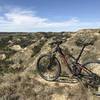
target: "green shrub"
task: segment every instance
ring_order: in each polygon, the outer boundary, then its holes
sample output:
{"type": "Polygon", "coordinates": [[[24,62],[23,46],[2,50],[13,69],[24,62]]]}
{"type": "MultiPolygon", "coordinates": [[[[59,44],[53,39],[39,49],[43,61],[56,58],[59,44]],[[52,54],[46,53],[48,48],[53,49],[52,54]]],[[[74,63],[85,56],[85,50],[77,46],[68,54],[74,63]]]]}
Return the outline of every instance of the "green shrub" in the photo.
{"type": "Polygon", "coordinates": [[[7,73],[11,72],[10,65],[15,63],[11,60],[3,60],[1,61],[0,62],[0,74],[3,75],[6,73],[7,73]]]}
{"type": "Polygon", "coordinates": [[[16,51],[9,48],[10,47],[6,47],[2,50],[4,51],[6,55],[6,59],[10,59],[8,58],[16,53],[16,51]]]}
{"type": "Polygon", "coordinates": [[[32,49],[33,53],[31,57],[32,57],[38,53],[39,52],[46,41],[44,40],[42,40],[38,43],[40,44],[38,44],[32,49]]]}
{"type": "Polygon", "coordinates": [[[94,43],[97,39],[97,37],[96,36],[92,36],[92,38],[90,35],[86,34],[82,35],[81,35],[77,37],[75,42],[77,46],[81,46],[89,44],[94,44],[94,43]]]}
{"type": "Polygon", "coordinates": [[[23,62],[20,58],[19,63],[20,64],[24,63],[23,62]]]}

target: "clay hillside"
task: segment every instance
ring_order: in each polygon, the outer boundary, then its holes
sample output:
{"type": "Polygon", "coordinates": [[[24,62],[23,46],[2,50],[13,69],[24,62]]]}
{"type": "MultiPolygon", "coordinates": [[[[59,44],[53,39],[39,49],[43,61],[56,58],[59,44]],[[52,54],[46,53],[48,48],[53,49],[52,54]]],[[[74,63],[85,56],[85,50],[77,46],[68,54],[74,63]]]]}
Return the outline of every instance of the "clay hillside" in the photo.
{"type": "MultiPolygon", "coordinates": [[[[61,82],[50,82],[46,81],[39,76],[37,72],[36,67],[37,60],[41,54],[45,54],[51,52],[52,48],[54,48],[49,45],[50,42],[58,40],[62,40],[63,42],[61,46],[64,50],[65,54],[69,53],[77,57],[82,47],[83,40],[86,39],[89,41],[91,40],[94,44],[87,47],[84,52],[80,60],[81,64],[89,60],[93,60],[98,59],[100,60],[100,29],[85,29],[74,32],[50,32],[24,33],[11,33],[1,32],[0,35],[0,100],[100,100],[100,97],[98,97],[92,94],[92,90],[89,88],[84,87],[81,83],[74,79],[67,78],[61,82]]],[[[66,69],[64,64],[62,62],[62,75],[67,75],[67,69],[66,69]]],[[[100,73],[100,70],[97,71],[100,73]]],[[[59,59],[61,62],[60,58],[59,59]]]]}

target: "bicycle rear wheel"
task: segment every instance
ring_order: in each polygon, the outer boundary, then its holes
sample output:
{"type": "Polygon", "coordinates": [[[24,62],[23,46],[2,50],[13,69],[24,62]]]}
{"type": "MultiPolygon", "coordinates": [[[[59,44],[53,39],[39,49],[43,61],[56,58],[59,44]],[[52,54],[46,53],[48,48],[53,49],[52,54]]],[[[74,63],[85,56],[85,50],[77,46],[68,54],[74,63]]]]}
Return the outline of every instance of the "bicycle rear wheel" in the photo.
{"type": "Polygon", "coordinates": [[[48,81],[54,81],[55,80],[60,76],[61,68],[60,64],[57,58],[55,57],[50,56],[52,55],[43,55],[40,57],[39,58],[37,62],[37,70],[40,76],[44,79],[48,81]]]}
{"type": "Polygon", "coordinates": [[[84,70],[82,70],[82,74],[84,79],[86,79],[86,81],[88,84],[89,85],[93,87],[98,87],[100,84],[100,61],[90,61],[92,62],[88,62],[84,64],[83,63],[84,70]]]}

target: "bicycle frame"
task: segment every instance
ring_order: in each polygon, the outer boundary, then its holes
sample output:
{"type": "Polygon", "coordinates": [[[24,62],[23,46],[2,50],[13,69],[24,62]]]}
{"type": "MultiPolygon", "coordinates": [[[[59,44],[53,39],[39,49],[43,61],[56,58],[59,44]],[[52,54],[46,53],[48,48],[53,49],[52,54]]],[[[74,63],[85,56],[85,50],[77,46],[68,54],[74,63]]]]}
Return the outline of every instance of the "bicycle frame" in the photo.
{"type": "MultiPolygon", "coordinates": [[[[80,74],[82,70],[86,71],[87,73],[91,72],[90,73],[92,72],[86,68],[86,67],[79,63],[80,58],[86,46],[84,45],[81,50],[77,58],[76,58],[73,56],[69,54],[68,55],[72,58],[73,58],[75,62],[74,66],[75,64],[75,67],[79,67],[80,69],[80,74]]],[[[66,56],[63,52],[59,45],[57,45],[53,53],[58,52],[65,63],[67,64],[68,68],[69,69],[72,74],[73,72],[73,71],[70,66],[68,62],[68,58],[66,56]]],[[[74,74],[75,74],[75,73],[74,72],[74,74]]]]}

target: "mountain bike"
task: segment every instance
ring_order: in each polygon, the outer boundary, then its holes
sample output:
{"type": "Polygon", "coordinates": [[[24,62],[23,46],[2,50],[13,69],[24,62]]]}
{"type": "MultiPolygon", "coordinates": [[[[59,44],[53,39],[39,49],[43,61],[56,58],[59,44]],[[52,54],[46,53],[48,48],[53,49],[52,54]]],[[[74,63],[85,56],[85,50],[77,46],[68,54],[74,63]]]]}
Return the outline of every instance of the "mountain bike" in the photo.
{"type": "Polygon", "coordinates": [[[81,57],[83,52],[86,46],[87,47],[89,45],[94,45],[91,43],[84,44],[77,58],[76,58],[72,55],[71,54],[65,55],[62,48],[59,46],[64,42],[60,41],[55,41],[49,44],[50,45],[54,45],[55,48],[54,49],[52,52],[53,53],[47,54],[45,54],[41,55],[37,61],[37,70],[40,76],[44,79],[48,81],[53,81],[57,80],[61,73],[61,65],[56,55],[58,52],[60,56],[60,58],[62,58],[72,75],[81,80],[85,80],[87,84],[88,84],[93,87],[95,87],[99,85],[100,85],[100,72],[99,74],[100,70],[99,72],[100,68],[100,61],[98,60],[93,61],[89,61],[83,64],[79,63],[80,57],[81,57]],[[72,58],[73,59],[71,64],[69,64],[68,57],[72,58]]]}

